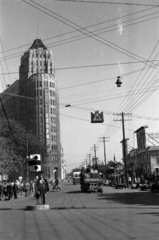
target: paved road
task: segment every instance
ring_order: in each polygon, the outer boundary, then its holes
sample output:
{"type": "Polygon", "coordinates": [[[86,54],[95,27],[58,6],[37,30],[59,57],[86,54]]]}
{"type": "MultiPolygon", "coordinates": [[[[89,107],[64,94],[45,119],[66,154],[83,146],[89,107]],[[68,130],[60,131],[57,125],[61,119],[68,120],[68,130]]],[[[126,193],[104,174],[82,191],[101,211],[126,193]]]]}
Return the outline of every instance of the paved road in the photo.
{"type": "Polygon", "coordinates": [[[127,240],[131,239],[144,240],[159,240],[159,194],[153,194],[147,191],[143,192],[139,190],[123,189],[117,190],[110,187],[105,187],[103,194],[97,193],[81,193],[79,185],[74,186],[72,183],[64,182],[62,184],[60,192],[51,192],[47,193],[47,202],[50,206],[50,210],[40,211],[27,211],[25,206],[34,204],[36,200],[32,197],[22,198],[15,201],[0,202],[0,240],[66,240],[127,240]]]}

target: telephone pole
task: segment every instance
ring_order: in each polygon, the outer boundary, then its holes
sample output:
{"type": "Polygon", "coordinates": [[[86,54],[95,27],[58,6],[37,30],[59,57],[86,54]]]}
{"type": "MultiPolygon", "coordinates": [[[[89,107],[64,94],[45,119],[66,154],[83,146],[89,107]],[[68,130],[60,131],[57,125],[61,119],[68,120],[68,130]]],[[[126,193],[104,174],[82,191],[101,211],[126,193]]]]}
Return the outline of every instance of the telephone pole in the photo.
{"type": "Polygon", "coordinates": [[[90,157],[89,158],[89,165],[91,165],[91,155],[93,154],[87,154],[86,156],[90,157]]]}
{"type": "Polygon", "coordinates": [[[26,164],[27,172],[27,176],[26,177],[28,183],[29,181],[29,164],[28,159],[29,161],[28,150],[28,131],[26,134],[26,164]]]}
{"type": "Polygon", "coordinates": [[[95,165],[96,169],[97,167],[97,159],[96,154],[97,148],[95,144],[94,145],[94,146],[92,150],[94,150],[94,159],[95,161],[93,165],[95,165]]]}
{"type": "Polygon", "coordinates": [[[106,141],[106,139],[110,138],[108,137],[102,137],[99,139],[103,138],[101,139],[103,140],[98,142],[103,142],[104,146],[104,154],[105,168],[105,178],[106,176],[106,169],[107,171],[106,162],[106,144],[105,143],[110,141],[106,141]]]}
{"type": "MultiPolygon", "coordinates": [[[[125,169],[125,179],[127,187],[128,187],[128,178],[127,163],[127,154],[126,143],[128,139],[125,139],[125,132],[124,119],[124,115],[131,115],[130,113],[126,114],[124,114],[123,112],[119,114],[115,114],[113,115],[118,115],[122,116],[122,119],[120,120],[113,120],[116,121],[122,121],[122,128],[123,136],[123,140],[121,141],[123,145],[123,157],[125,169]]],[[[125,120],[128,121],[132,119],[130,119],[125,120]]]]}

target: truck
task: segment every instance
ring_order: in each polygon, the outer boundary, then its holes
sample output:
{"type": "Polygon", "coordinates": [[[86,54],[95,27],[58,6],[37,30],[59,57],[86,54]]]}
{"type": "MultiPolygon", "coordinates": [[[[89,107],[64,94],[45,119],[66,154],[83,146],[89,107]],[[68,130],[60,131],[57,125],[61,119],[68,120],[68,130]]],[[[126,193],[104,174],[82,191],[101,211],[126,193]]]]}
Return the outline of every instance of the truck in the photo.
{"type": "Polygon", "coordinates": [[[100,175],[99,173],[91,173],[87,174],[84,174],[82,178],[81,176],[81,192],[98,192],[102,193],[103,191],[103,187],[102,189],[103,184],[103,180],[100,175]]]}

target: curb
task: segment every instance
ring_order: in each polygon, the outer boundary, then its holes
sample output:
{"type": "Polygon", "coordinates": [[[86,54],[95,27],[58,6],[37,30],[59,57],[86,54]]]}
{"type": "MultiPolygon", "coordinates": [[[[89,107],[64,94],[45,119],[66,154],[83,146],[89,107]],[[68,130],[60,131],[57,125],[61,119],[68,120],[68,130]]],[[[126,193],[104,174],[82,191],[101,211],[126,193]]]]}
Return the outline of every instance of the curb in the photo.
{"type": "Polygon", "coordinates": [[[50,209],[49,204],[44,204],[46,205],[30,205],[25,208],[28,210],[34,210],[32,211],[39,210],[46,210],[50,209]]]}

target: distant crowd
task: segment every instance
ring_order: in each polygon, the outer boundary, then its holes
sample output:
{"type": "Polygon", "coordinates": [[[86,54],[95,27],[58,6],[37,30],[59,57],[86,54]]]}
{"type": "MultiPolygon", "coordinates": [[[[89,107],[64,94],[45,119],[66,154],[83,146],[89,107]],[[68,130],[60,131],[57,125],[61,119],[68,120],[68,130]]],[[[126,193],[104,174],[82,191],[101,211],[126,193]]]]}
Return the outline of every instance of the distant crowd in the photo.
{"type": "MultiPolygon", "coordinates": [[[[45,194],[48,190],[49,192],[49,185],[46,179],[44,179],[43,174],[32,181],[26,182],[28,181],[22,181],[16,180],[15,182],[1,181],[0,182],[0,201],[8,201],[15,200],[22,196],[24,196],[26,197],[31,195],[32,194],[36,199],[39,192],[41,193],[39,194],[40,196],[42,192],[41,183],[43,178],[44,186],[43,185],[45,194]]],[[[53,178],[50,182],[50,184],[53,192],[55,190],[60,190],[60,183],[57,177],[54,181],[53,178]]]]}
{"type": "Polygon", "coordinates": [[[17,180],[14,182],[0,181],[0,201],[5,200],[3,201],[16,200],[20,195],[24,194],[26,196],[31,196],[29,195],[35,191],[35,181],[26,182],[22,182],[22,181],[17,180]]]}

